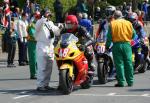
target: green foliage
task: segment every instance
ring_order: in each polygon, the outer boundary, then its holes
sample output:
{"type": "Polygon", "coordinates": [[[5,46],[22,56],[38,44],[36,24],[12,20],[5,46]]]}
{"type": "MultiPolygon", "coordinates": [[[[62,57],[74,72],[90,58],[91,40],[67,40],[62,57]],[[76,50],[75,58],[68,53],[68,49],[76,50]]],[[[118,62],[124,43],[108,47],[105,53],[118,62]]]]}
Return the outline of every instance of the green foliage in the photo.
{"type": "Polygon", "coordinates": [[[23,8],[24,3],[25,5],[26,0],[17,0],[18,2],[19,7],[22,8],[23,8]]]}
{"type": "MultiPolygon", "coordinates": [[[[54,9],[53,4],[55,1],[56,0],[36,0],[36,2],[40,4],[41,8],[43,9],[47,7],[48,8],[54,13],[54,9]]],[[[63,6],[63,13],[65,13],[65,12],[70,10],[68,9],[71,9],[76,5],[77,1],[78,0],[60,0],[63,6]]],[[[55,17],[53,15],[53,21],[55,17]]]]}
{"type": "Polygon", "coordinates": [[[112,5],[116,6],[122,4],[124,0],[108,0],[106,1],[112,5]]]}
{"type": "Polygon", "coordinates": [[[97,7],[97,6],[101,8],[101,10],[105,10],[105,9],[109,4],[110,6],[110,4],[103,1],[101,2],[97,1],[95,4],[95,7],[97,7]]]}
{"type": "MultiPolygon", "coordinates": [[[[77,1],[78,0],[60,0],[63,5],[63,11],[65,12],[69,9],[76,5],[77,1]]],[[[55,0],[36,0],[41,6],[43,8],[47,7],[52,11],[54,11],[53,4],[55,0]]]]}

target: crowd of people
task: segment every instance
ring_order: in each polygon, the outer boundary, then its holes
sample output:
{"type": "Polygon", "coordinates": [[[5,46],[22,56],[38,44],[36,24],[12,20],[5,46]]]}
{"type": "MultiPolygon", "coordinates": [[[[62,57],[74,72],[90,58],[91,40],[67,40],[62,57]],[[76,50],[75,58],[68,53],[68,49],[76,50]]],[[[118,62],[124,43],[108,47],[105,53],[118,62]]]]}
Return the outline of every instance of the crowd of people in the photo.
{"type": "MultiPolygon", "coordinates": [[[[56,0],[54,3],[55,12],[56,16],[56,20],[57,26],[55,24],[52,20],[53,13],[47,8],[41,11],[40,10],[39,5],[34,2],[26,1],[26,5],[24,6],[23,10],[20,10],[16,2],[14,6],[13,11],[10,10],[9,5],[9,0],[4,0],[4,6],[2,13],[3,11],[1,26],[6,27],[6,31],[3,36],[3,42],[8,43],[6,48],[8,53],[7,67],[16,67],[14,60],[16,48],[16,43],[18,43],[18,49],[19,51],[18,56],[18,60],[19,66],[29,65],[30,71],[30,79],[37,79],[37,91],[44,91],[51,90],[54,88],[49,87],[49,83],[52,71],[54,58],[54,49],[55,37],[59,37],[61,33],[66,33],[66,32],[75,34],[79,39],[79,43],[82,44],[79,48],[85,51],[85,55],[89,63],[90,69],[89,71],[94,72],[95,68],[95,65],[93,61],[93,56],[94,52],[92,48],[91,54],[86,53],[86,51],[90,51],[86,46],[94,45],[95,41],[92,36],[93,34],[93,22],[91,16],[87,14],[87,10],[82,3],[84,4],[84,2],[78,4],[78,11],[79,11],[76,15],[67,13],[64,17],[62,16],[63,7],[60,0],[56,0]],[[65,26],[64,24],[58,24],[63,22],[63,17],[65,26]]],[[[130,43],[130,41],[136,37],[143,39],[146,35],[143,28],[144,23],[142,19],[149,18],[144,8],[144,6],[147,1],[144,1],[143,7],[143,11],[139,12],[138,14],[132,11],[132,5],[127,6],[125,2],[121,11],[119,10],[108,8],[108,16],[99,21],[99,29],[97,30],[96,37],[99,37],[101,30],[105,30],[103,37],[106,42],[106,49],[108,50],[112,42],[113,44],[113,51],[112,49],[117,75],[117,81],[116,87],[124,87],[126,79],[128,86],[133,86],[134,80],[133,76],[132,53],[132,49],[130,43]]],[[[101,8],[97,7],[97,12],[96,19],[99,20],[100,18],[100,9],[101,8]]]]}

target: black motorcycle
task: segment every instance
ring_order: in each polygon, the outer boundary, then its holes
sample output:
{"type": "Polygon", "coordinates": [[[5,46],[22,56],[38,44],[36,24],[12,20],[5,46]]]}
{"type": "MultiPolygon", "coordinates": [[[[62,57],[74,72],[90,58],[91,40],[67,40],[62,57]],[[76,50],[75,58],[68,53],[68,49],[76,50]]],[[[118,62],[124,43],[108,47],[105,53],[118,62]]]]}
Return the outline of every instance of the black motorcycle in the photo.
{"type": "Polygon", "coordinates": [[[97,68],[97,72],[98,80],[100,84],[105,84],[108,80],[108,76],[111,75],[111,74],[113,71],[114,66],[112,56],[112,52],[110,51],[106,51],[105,44],[105,43],[102,39],[98,38],[96,42],[95,48],[97,64],[98,64],[97,68]]]}

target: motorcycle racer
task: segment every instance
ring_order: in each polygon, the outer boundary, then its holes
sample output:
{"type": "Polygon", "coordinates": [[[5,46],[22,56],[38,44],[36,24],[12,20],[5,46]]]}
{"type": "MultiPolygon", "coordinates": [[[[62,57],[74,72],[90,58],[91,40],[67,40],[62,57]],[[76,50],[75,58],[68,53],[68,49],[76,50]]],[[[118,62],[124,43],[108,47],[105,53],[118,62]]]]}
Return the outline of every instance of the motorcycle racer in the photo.
{"type": "MultiPolygon", "coordinates": [[[[84,51],[84,53],[88,61],[89,67],[89,73],[93,75],[94,74],[95,66],[93,60],[94,51],[93,53],[93,49],[92,45],[91,48],[87,47],[93,44],[94,42],[94,40],[86,30],[86,28],[84,27],[79,25],[78,22],[77,17],[74,15],[68,15],[65,20],[65,26],[62,30],[60,34],[68,33],[72,33],[80,40],[77,42],[77,46],[78,44],[80,45],[79,48],[81,51],[84,51]]],[[[59,89],[62,89],[60,88],[59,87],[58,85],[58,88],[59,89]]]]}
{"type": "Polygon", "coordinates": [[[131,13],[133,14],[130,14],[128,18],[129,18],[129,22],[130,20],[132,24],[134,29],[135,29],[137,36],[137,38],[136,39],[140,41],[141,42],[143,42],[139,44],[134,46],[133,49],[134,54],[135,52],[135,69],[139,63],[138,64],[138,59],[139,61],[141,57],[141,53],[144,53],[144,59],[146,59],[148,52],[148,48],[144,43],[144,41],[146,37],[146,31],[145,33],[143,25],[138,19],[138,15],[135,13],[131,13]]]}
{"type": "Polygon", "coordinates": [[[90,71],[94,71],[95,66],[93,62],[93,53],[94,55],[93,49],[88,48],[88,46],[94,43],[94,40],[86,30],[86,28],[83,28],[85,27],[79,25],[78,22],[77,17],[74,15],[68,15],[65,20],[66,27],[60,32],[64,33],[68,32],[66,33],[72,33],[76,36],[78,37],[79,41],[77,44],[82,44],[79,46],[80,50],[81,50],[85,51],[85,55],[88,60],[89,65],[90,69],[90,71]]]}

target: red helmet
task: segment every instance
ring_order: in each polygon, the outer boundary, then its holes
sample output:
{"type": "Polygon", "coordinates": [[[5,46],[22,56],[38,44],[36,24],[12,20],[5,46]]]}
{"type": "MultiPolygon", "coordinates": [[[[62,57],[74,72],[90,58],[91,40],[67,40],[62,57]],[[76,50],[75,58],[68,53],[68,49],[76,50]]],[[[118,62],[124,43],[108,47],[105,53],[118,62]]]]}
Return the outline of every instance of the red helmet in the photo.
{"type": "Polygon", "coordinates": [[[67,28],[68,32],[74,32],[76,29],[78,25],[78,21],[76,16],[74,15],[68,15],[65,20],[66,26],[66,30],[67,28]]]}

